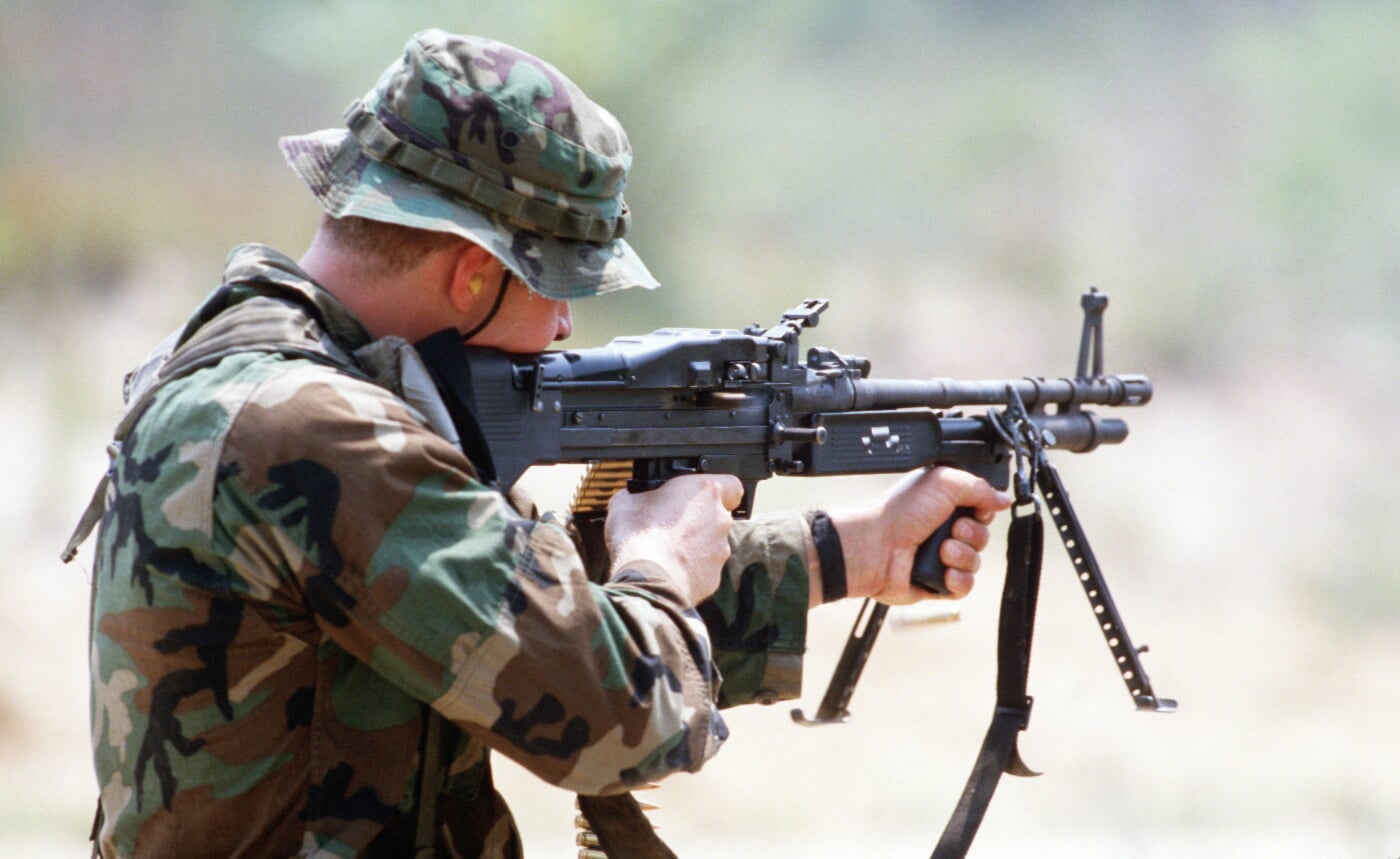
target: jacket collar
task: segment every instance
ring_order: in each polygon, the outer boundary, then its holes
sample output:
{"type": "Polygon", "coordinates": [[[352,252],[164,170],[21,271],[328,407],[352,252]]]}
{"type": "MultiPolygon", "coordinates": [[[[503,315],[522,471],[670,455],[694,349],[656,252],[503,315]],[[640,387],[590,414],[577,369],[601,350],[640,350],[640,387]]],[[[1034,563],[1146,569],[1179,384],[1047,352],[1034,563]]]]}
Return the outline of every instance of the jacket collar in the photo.
{"type": "Polygon", "coordinates": [[[219,314],[249,299],[257,297],[275,297],[293,302],[315,318],[332,341],[350,353],[372,342],[373,336],[346,306],[316,282],[290,258],[270,247],[259,244],[244,244],[234,248],[228,255],[222,283],[196,311],[179,336],[178,342],[183,343],[219,314]]]}

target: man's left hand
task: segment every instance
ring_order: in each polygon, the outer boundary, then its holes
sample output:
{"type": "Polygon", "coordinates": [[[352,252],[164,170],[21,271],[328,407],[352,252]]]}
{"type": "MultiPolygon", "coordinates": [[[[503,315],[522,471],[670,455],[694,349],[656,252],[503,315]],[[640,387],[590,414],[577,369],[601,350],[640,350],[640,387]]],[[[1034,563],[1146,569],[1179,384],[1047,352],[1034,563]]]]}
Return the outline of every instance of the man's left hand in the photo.
{"type": "Polygon", "coordinates": [[[957,519],[950,537],[940,546],[939,559],[947,567],[946,582],[951,598],[962,598],[971,591],[982,553],[991,538],[987,526],[997,513],[1010,507],[1012,499],[981,479],[961,470],[941,466],[910,474],[875,501],[862,507],[828,511],[841,539],[846,566],[848,595],[852,597],[872,597],[886,604],[906,604],[936,596],[909,582],[915,551],[959,506],[974,509],[974,516],[957,519]]]}

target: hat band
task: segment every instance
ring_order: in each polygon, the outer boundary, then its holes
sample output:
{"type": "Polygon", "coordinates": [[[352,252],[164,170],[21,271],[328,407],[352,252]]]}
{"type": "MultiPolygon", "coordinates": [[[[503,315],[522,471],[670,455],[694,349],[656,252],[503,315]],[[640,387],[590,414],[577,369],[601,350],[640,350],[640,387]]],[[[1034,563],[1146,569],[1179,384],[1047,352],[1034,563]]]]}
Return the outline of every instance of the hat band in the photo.
{"type": "MultiPolygon", "coordinates": [[[[521,194],[487,173],[498,173],[462,158],[462,163],[446,158],[395,133],[358,99],[345,112],[347,126],[365,152],[375,160],[400,169],[442,189],[455,193],[521,226],[557,237],[600,244],[624,237],[630,224],[630,212],[620,198],[621,212],[617,217],[606,217],[580,212],[521,194]]],[[[570,196],[558,191],[560,201],[568,201],[570,196]]]]}

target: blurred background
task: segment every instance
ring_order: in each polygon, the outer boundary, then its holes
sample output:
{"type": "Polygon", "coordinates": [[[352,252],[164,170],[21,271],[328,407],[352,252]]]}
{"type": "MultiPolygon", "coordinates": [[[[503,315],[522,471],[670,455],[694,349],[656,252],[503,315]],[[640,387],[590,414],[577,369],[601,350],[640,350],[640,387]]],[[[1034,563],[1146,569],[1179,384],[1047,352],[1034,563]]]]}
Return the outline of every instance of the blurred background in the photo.
{"type": "MultiPolygon", "coordinates": [[[[575,345],[670,325],[742,327],[817,295],[833,305],[805,342],[870,357],[878,375],[986,378],[1071,374],[1079,335],[1078,295],[1092,284],[1109,293],[1107,371],[1150,374],[1158,392],[1123,446],[1057,459],[1158,692],[1181,700],[1176,716],[1135,714],[1063,553],[1049,547],[1030,685],[1038,704],[1021,752],[1042,778],[1003,780],[972,856],[1400,857],[1400,456],[1400,4],[1346,2],[1041,4],[834,0],[778,2],[285,2],[7,0],[0,30],[0,763],[0,855],[83,856],[96,787],[89,769],[85,625],[91,546],[68,568],[55,559],[105,463],[104,444],[119,413],[121,377],[217,283],[229,247],[256,240],[299,255],[318,210],[276,152],[276,136],[332,126],[417,30],[431,26],[493,36],[550,59],[623,120],[637,155],[628,197],[636,214],[634,243],[667,288],[577,304],[575,345]]],[[[924,857],[953,808],[992,709],[1000,539],[956,624],[901,612],[878,645],[844,727],[798,729],[782,707],[733,711],[729,746],[702,774],[672,779],[654,795],[663,832],[682,856],[924,857]]],[[[509,769],[500,778],[520,817],[530,856],[572,856],[572,798],[509,769]]],[[[854,603],[814,612],[803,707],[815,708],[855,612],[854,603]]],[[[881,487],[883,479],[784,480],[760,488],[759,511],[822,505],[881,487]]],[[[564,505],[576,475],[557,469],[526,476],[546,504],[564,505]]]]}

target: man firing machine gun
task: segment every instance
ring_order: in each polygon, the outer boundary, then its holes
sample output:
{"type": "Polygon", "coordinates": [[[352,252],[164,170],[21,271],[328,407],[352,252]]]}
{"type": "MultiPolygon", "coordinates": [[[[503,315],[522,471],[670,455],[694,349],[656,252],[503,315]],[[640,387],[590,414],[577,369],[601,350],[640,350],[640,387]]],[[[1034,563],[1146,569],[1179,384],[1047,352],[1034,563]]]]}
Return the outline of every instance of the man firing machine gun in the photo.
{"type": "MultiPolygon", "coordinates": [[[[95,527],[90,665],[93,758],[100,794],[91,836],[99,856],[524,856],[511,811],[492,783],[492,754],[505,754],[548,783],[576,792],[599,847],[615,859],[668,855],[626,790],[674,772],[698,770],[728,736],[720,705],[797,696],[806,613],[815,604],[865,595],[899,603],[931,591],[968,592],[994,516],[1016,498],[1002,625],[997,711],[970,787],[937,855],[962,854],[1001,771],[1023,772],[1014,744],[1030,710],[1025,684],[1040,546],[1037,487],[1071,553],[1124,680],[1141,707],[1171,709],[1150,687],[1046,452],[1122,441],[1127,425],[1083,408],[1147,403],[1147,379],[1102,374],[1102,295],[1089,294],[1079,370],[1073,378],[977,382],[870,379],[868,362],[798,345],[827,304],[807,301],[772,327],[730,331],[668,329],[590,349],[544,352],[572,331],[570,301],[658,283],[625,239],[633,216],[623,197],[632,150],[621,124],[550,63],[493,39],[431,30],[416,33],[370,91],[347,108],[343,126],[280,139],[282,154],[323,210],[308,247],[297,260],[262,244],[230,251],[218,286],[127,380],[128,406],[113,435],[109,467],[63,554],[69,560],[95,527]],[[917,472],[864,506],[745,522],[758,481],[771,476],[917,472]],[[572,523],[587,551],[579,552],[563,522],[503,494],[531,464],[595,462],[572,523]],[[756,606],[743,621],[725,615],[724,600],[756,606]]],[[[841,720],[885,608],[865,612],[814,722],[841,720]]]]}

